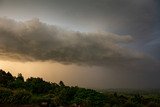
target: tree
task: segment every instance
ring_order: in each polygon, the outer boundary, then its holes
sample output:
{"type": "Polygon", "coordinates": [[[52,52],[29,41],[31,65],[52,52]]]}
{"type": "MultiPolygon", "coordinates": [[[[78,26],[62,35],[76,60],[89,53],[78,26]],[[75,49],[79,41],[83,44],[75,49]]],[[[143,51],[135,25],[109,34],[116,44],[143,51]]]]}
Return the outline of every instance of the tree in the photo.
{"type": "Polygon", "coordinates": [[[21,89],[25,88],[25,85],[24,78],[20,72],[17,77],[16,77],[14,81],[9,84],[9,87],[15,89],[21,88],[21,89]]]}
{"type": "Polygon", "coordinates": [[[52,85],[48,82],[43,81],[43,79],[41,78],[36,78],[30,77],[32,78],[28,78],[26,81],[26,85],[28,90],[32,91],[32,93],[39,94],[43,94],[48,92],[52,89],[52,85]]]}
{"type": "Polygon", "coordinates": [[[13,94],[12,90],[5,88],[0,88],[0,104],[11,103],[12,102],[12,98],[13,94]]]}
{"type": "Polygon", "coordinates": [[[131,100],[133,103],[138,104],[142,104],[144,98],[142,98],[144,97],[139,94],[138,94],[134,95],[134,96],[131,100]]]}
{"type": "Polygon", "coordinates": [[[73,103],[80,104],[84,106],[99,107],[103,107],[104,106],[106,102],[106,98],[105,95],[101,94],[102,93],[97,92],[94,90],[82,88],[79,88],[76,93],[74,98],[73,103]]]}
{"type": "Polygon", "coordinates": [[[24,78],[21,73],[18,73],[18,75],[16,79],[16,80],[24,82],[24,78]]]}
{"type": "Polygon", "coordinates": [[[63,81],[60,81],[59,84],[60,86],[64,87],[65,85],[63,81]]]}
{"type": "Polygon", "coordinates": [[[16,90],[15,92],[14,90],[13,99],[13,103],[18,104],[26,104],[30,103],[31,98],[32,94],[29,92],[25,90],[16,90]]]}
{"type": "Polygon", "coordinates": [[[14,81],[14,78],[10,72],[6,72],[8,73],[4,72],[6,71],[0,70],[0,86],[8,87],[9,84],[14,81]]]}

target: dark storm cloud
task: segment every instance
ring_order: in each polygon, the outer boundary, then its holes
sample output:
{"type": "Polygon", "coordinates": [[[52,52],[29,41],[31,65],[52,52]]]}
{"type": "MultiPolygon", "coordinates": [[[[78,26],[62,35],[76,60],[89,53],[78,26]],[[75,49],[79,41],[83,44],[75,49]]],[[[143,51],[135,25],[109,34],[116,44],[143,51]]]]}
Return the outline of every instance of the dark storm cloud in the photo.
{"type": "Polygon", "coordinates": [[[6,16],[12,14],[17,15],[21,17],[21,16],[30,17],[28,16],[37,17],[51,21],[55,20],[57,22],[63,22],[70,25],[77,26],[82,26],[88,28],[92,27],[95,28],[123,34],[132,34],[137,37],[141,38],[145,35],[146,40],[148,36],[152,31],[155,23],[155,17],[156,19],[158,12],[157,14],[156,8],[158,7],[156,1],[158,0],[140,0],[142,1],[136,0],[14,0],[14,3],[9,0],[5,0],[4,6],[1,13],[5,12],[4,11],[9,13],[10,14],[5,14],[6,16]]]}
{"type": "Polygon", "coordinates": [[[129,44],[133,39],[131,36],[127,35],[121,35],[121,36],[116,34],[103,32],[91,33],[83,33],[71,31],[67,31],[58,27],[54,26],[48,25],[39,21],[38,19],[34,19],[29,21],[23,22],[17,22],[11,19],[4,18],[0,18],[0,54],[1,58],[7,58],[27,61],[32,60],[32,61],[37,60],[45,61],[47,60],[51,60],[60,62],[65,63],[90,64],[104,65],[107,63],[118,63],[144,59],[145,55],[139,52],[133,51],[135,50],[128,49],[120,45],[126,44],[129,44]]]}
{"type": "Polygon", "coordinates": [[[76,24],[80,24],[89,26],[109,31],[114,32],[121,34],[128,34],[128,33],[136,37],[147,41],[151,38],[150,35],[152,33],[154,24],[156,23],[155,20],[157,17],[157,13],[156,8],[157,6],[155,0],[140,0],[142,1],[136,0],[86,0],[81,0],[83,1],[73,0],[66,1],[62,0],[56,0],[52,2],[50,1],[53,5],[56,4],[56,8],[59,16],[65,16],[63,20],[66,20],[72,23],[76,24]]]}
{"type": "Polygon", "coordinates": [[[154,38],[152,35],[154,31],[155,25],[159,19],[158,14],[159,16],[159,12],[157,8],[160,7],[157,5],[158,0],[140,0],[142,1],[136,0],[14,0],[14,3],[9,0],[5,0],[4,5],[0,7],[0,10],[1,16],[10,16],[8,17],[18,16],[15,18],[23,17],[28,17],[29,19],[33,17],[37,17],[44,20],[58,24],[61,24],[67,27],[72,28],[77,30],[94,29],[91,31],[96,30],[101,30],[109,32],[113,32],[117,34],[129,34],[133,36],[136,40],[136,44],[139,44],[138,48],[143,48],[144,45],[154,38]]]}

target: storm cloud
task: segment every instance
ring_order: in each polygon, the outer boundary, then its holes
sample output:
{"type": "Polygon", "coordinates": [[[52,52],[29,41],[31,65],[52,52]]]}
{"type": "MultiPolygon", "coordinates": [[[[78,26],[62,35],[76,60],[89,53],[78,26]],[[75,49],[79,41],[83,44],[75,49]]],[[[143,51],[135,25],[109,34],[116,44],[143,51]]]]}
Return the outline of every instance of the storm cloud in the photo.
{"type": "Polygon", "coordinates": [[[41,61],[45,61],[49,60],[64,63],[90,64],[91,65],[104,65],[107,63],[119,63],[125,61],[140,60],[145,58],[145,54],[126,48],[125,44],[126,45],[133,41],[132,37],[128,35],[119,35],[111,33],[103,32],[88,32],[84,33],[66,30],[56,26],[50,25],[48,25],[42,22],[37,19],[36,18],[25,22],[18,22],[11,19],[5,18],[0,18],[0,57],[4,59],[12,59],[26,61],[33,61],[37,60],[41,61]]]}

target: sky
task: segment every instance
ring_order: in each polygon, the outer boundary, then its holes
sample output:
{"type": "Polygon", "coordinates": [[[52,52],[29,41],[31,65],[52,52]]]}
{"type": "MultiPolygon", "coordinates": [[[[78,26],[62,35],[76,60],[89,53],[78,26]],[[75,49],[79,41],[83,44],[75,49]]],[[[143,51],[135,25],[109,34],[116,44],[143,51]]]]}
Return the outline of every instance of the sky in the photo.
{"type": "Polygon", "coordinates": [[[13,0],[0,0],[0,68],[15,74],[22,73],[26,79],[31,76],[34,77],[41,77],[48,81],[54,82],[58,82],[61,80],[68,85],[85,87],[90,88],[98,88],[102,89],[109,88],[160,88],[160,83],[159,79],[160,75],[160,13],[159,14],[160,6],[159,0],[13,0]]]}

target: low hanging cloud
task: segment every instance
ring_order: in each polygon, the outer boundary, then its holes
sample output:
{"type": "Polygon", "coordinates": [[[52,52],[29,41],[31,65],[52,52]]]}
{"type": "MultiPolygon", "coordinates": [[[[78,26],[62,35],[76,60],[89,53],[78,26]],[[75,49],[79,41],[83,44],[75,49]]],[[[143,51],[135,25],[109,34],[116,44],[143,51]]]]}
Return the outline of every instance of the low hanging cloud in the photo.
{"type": "Polygon", "coordinates": [[[58,26],[49,25],[39,21],[39,19],[33,19],[28,21],[22,22],[18,22],[14,20],[6,18],[0,18],[0,58],[4,60],[30,61],[54,61],[66,64],[70,64],[75,63],[75,64],[94,65],[103,65],[121,64],[130,62],[134,62],[138,60],[143,60],[147,57],[145,55],[139,52],[127,48],[128,44],[133,41],[132,37],[128,35],[119,35],[111,33],[103,32],[95,32],[85,33],[72,31],[68,31],[64,29],[57,27],[58,26]]]}

